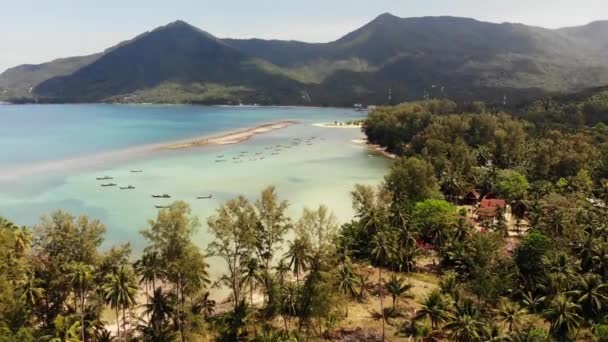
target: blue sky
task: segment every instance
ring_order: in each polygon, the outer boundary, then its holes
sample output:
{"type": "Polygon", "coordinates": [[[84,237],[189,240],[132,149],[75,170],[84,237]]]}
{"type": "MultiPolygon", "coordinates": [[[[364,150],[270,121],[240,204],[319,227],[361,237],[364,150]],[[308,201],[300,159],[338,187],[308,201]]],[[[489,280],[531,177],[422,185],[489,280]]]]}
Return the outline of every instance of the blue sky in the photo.
{"type": "Polygon", "coordinates": [[[174,0],[170,1],[140,0],[38,0],[0,0],[0,72],[9,67],[24,63],[41,63],[55,58],[94,53],[145,31],[178,19],[184,20],[219,37],[251,37],[300,40],[314,42],[325,42],[333,40],[361,26],[381,13],[387,12],[402,17],[450,15],[468,17],[494,22],[515,22],[552,28],[585,24],[595,20],[608,19],[608,0],[366,0],[216,0],[174,0]]]}

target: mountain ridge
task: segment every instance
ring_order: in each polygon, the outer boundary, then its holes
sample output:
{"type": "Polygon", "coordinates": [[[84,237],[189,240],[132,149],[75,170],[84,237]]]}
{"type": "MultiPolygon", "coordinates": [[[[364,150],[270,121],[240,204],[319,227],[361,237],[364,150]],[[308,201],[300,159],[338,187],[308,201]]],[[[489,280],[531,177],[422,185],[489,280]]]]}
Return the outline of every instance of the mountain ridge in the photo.
{"type": "Polygon", "coordinates": [[[608,42],[603,33],[608,31],[608,21],[599,21],[582,26],[559,29],[549,29],[510,23],[495,24],[468,18],[446,16],[403,18],[385,12],[357,29],[329,43],[309,43],[297,41],[219,38],[184,21],[177,20],[122,42],[98,54],[55,61],[31,67],[19,66],[0,74],[0,100],[55,102],[106,102],[243,103],[314,105],[348,105],[354,103],[387,103],[389,88],[394,102],[430,96],[448,96],[461,100],[503,101],[505,95],[515,101],[541,93],[569,92],[608,83],[608,42]]]}

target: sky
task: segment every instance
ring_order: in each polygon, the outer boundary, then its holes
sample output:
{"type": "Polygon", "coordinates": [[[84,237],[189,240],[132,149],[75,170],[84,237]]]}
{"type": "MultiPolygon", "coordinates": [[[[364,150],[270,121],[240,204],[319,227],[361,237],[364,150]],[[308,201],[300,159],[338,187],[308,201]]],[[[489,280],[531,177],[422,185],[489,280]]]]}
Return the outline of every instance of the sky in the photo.
{"type": "Polygon", "coordinates": [[[608,0],[379,0],[173,0],[169,1],[147,0],[37,0],[0,0],[0,72],[10,67],[25,63],[32,64],[45,62],[58,58],[95,53],[149,30],[179,19],[183,20],[218,37],[244,38],[289,39],[311,42],[326,42],[334,40],[363,25],[382,13],[388,12],[400,17],[438,16],[443,15],[466,17],[497,23],[512,22],[551,28],[583,25],[592,21],[608,19],[608,0]]]}

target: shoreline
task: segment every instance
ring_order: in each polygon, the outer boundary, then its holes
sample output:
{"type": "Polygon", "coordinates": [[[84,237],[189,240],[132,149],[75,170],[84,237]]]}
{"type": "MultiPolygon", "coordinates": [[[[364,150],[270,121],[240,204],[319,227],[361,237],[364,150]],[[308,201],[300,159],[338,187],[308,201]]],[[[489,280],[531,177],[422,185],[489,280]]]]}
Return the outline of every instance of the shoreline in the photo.
{"type": "Polygon", "coordinates": [[[376,152],[389,159],[393,160],[399,158],[396,154],[386,151],[386,148],[376,144],[369,143],[367,139],[355,139],[351,141],[357,145],[361,145],[374,152],[376,152]]]}
{"type": "Polygon", "coordinates": [[[176,150],[185,149],[215,145],[228,145],[235,144],[246,141],[258,135],[289,127],[299,122],[292,120],[285,120],[276,122],[263,124],[243,129],[225,133],[216,136],[204,137],[200,137],[174,142],[166,145],[161,148],[168,150],[176,150]]]}
{"type": "Polygon", "coordinates": [[[92,170],[109,164],[129,161],[135,158],[141,158],[157,153],[174,151],[197,147],[215,146],[240,143],[262,134],[285,128],[298,123],[294,120],[283,120],[217,134],[210,136],[205,136],[173,141],[145,144],[112,151],[107,151],[83,156],[79,156],[58,160],[52,160],[31,164],[16,165],[4,168],[0,167],[0,183],[16,181],[23,178],[47,172],[51,173],[81,170],[92,170]]]}
{"type": "Polygon", "coordinates": [[[339,124],[333,123],[315,123],[312,125],[316,127],[327,128],[362,128],[362,125],[358,124],[349,124],[337,123],[339,124]]]}

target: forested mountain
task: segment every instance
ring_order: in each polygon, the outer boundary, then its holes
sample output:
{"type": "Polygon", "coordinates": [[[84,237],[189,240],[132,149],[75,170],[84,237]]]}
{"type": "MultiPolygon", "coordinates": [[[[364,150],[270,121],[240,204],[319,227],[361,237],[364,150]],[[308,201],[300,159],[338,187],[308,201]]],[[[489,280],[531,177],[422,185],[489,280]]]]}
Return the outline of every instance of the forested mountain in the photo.
{"type": "Polygon", "coordinates": [[[11,69],[0,75],[0,100],[22,98],[50,102],[71,102],[94,101],[128,102],[243,103],[318,105],[349,105],[353,103],[386,104],[390,88],[393,102],[429,97],[448,97],[458,100],[482,100],[499,103],[506,95],[509,102],[516,102],[545,93],[573,91],[608,83],[608,42],[607,37],[608,22],[595,22],[585,26],[553,30],[516,24],[494,24],[464,18],[444,17],[400,18],[389,14],[383,14],[364,26],[333,42],[312,44],[303,42],[253,39],[219,39],[186,23],[179,21],[153,30],[96,55],[60,60],[38,66],[22,66],[11,69]]]}

